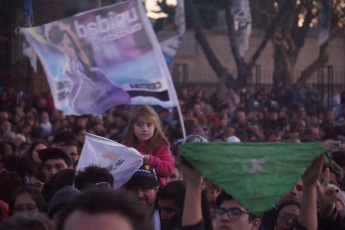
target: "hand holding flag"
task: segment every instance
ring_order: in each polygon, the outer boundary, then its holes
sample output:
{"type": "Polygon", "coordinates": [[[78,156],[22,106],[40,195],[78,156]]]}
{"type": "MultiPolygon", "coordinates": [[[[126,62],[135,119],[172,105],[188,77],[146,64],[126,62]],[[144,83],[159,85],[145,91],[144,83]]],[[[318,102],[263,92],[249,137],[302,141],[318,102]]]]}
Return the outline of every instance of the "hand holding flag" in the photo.
{"type": "Polygon", "coordinates": [[[207,178],[216,182],[224,189],[251,211],[259,213],[270,209],[303,174],[306,168],[314,158],[326,151],[326,149],[322,143],[212,143],[189,143],[183,144],[180,150],[181,155],[207,178]]]}
{"type": "Polygon", "coordinates": [[[94,165],[102,167],[107,169],[113,176],[115,180],[114,188],[119,188],[129,180],[134,173],[142,166],[143,162],[143,157],[135,148],[127,147],[114,141],[102,137],[87,133],[85,141],[76,171],[82,170],[90,165],[94,165]]]}

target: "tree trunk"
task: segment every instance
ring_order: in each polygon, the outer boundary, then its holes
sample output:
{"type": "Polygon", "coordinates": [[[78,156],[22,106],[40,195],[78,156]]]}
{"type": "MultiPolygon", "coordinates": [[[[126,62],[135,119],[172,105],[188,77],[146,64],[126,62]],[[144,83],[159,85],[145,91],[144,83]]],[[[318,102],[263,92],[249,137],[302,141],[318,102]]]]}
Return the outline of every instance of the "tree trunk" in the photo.
{"type": "Polygon", "coordinates": [[[295,64],[291,57],[287,52],[284,46],[280,44],[275,44],[274,47],[274,66],[273,81],[274,85],[276,85],[280,82],[285,83],[291,83],[292,78],[293,76],[294,64],[295,64]]]}

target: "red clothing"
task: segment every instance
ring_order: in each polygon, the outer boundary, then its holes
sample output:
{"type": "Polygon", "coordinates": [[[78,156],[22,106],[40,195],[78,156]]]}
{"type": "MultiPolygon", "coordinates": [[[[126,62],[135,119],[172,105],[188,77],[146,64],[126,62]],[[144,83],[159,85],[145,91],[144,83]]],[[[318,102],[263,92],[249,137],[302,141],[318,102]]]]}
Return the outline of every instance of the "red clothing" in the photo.
{"type": "Polygon", "coordinates": [[[157,151],[153,152],[146,152],[145,148],[147,142],[143,142],[138,145],[136,149],[143,155],[150,155],[150,158],[148,164],[153,167],[154,167],[159,181],[161,186],[163,186],[167,183],[165,183],[165,178],[169,176],[170,176],[174,167],[174,158],[171,153],[169,149],[163,146],[158,149],[157,151]]]}
{"type": "Polygon", "coordinates": [[[0,200],[0,206],[1,212],[0,210],[1,215],[0,217],[0,221],[3,220],[4,220],[8,217],[9,213],[9,205],[6,203],[0,200]]]}

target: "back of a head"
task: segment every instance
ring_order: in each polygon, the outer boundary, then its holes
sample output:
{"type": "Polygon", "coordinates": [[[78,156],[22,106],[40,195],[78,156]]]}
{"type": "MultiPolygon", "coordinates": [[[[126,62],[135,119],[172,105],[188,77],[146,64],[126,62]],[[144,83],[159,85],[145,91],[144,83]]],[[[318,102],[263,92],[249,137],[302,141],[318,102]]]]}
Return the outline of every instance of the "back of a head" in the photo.
{"type": "Polygon", "coordinates": [[[41,192],[47,202],[49,202],[56,192],[62,188],[69,185],[73,185],[73,180],[75,175],[75,171],[72,169],[64,169],[60,171],[49,180],[49,181],[45,183],[41,192]]]}
{"type": "Polygon", "coordinates": [[[137,198],[121,190],[103,189],[91,189],[83,193],[70,203],[69,207],[61,214],[60,224],[59,229],[61,230],[65,229],[65,225],[69,218],[73,213],[78,211],[84,213],[92,215],[101,214],[118,214],[127,219],[132,226],[134,230],[152,230],[152,227],[149,214],[144,206],[137,199],[137,198]]]}
{"type": "Polygon", "coordinates": [[[56,228],[55,224],[44,214],[42,213],[35,213],[30,215],[22,214],[18,214],[11,217],[7,219],[0,223],[0,230],[55,230],[56,228]]]}
{"type": "Polygon", "coordinates": [[[185,186],[183,182],[184,181],[174,181],[170,182],[166,185],[162,187],[158,190],[157,196],[156,200],[163,199],[161,200],[168,199],[173,200],[178,207],[181,208],[183,207],[185,194],[185,186]]]}
{"type": "Polygon", "coordinates": [[[114,186],[114,178],[110,172],[106,169],[98,166],[92,165],[87,167],[83,170],[77,172],[74,179],[74,185],[77,189],[81,190],[85,190],[87,187],[91,187],[97,183],[105,182],[108,183],[111,188],[114,186]]]}
{"type": "Polygon", "coordinates": [[[75,199],[76,199],[77,196],[80,195],[80,191],[72,186],[69,185],[62,188],[56,192],[49,203],[48,210],[48,212],[47,213],[49,218],[52,218],[53,214],[59,211],[66,206],[75,199]]]}
{"type": "Polygon", "coordinates": [[[75,140],[75,136],[71,131],[65,130],[60,130],[54,134],[53,143],[55,145],[63,145],[67,142],[72,141],[70,140],[75,140]]]}

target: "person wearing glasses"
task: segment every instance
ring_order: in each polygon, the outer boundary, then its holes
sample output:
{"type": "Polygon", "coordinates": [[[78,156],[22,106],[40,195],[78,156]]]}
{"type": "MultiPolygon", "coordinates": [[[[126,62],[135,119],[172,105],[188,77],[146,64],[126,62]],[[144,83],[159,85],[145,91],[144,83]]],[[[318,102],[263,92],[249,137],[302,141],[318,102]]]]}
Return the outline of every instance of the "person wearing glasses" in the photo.
{"type": "Polygon", "coordinates": [[[74,166],[76,168],[77,165],[80,157],[81,151],[80,145],[75,141],[69,141],[63,146],[66,147],[66,151],[69,155],[70,156],[74,166]]]}
{"type": "Polygon", "coordinates": [[[274,229],[277,230],[293,229],[296,225],[298,223],[297,219],[300,212],[300,207],[299,203],[290,200],[290,201],[285,202],[280,204],[277,208],[275,215],[275,222],[274,229]]]}
{"type": "Polygon", "coordinates": [[[12,199],[9,205],[9,212],[11,216],[17,214],[22,213],[31,214],[36,213],[42,210],[44,203],[44,199],[39,190],[34,187],[30,185],[20,187],[14,191],[12,195],[12,199]]]}
{"type": "MultiPolygon", "coordinates": [[[[289,221],[295,225],[290,228],[280,228],[280,230],[290,229],[301,230],[316,230],[318,225],[316,201],[316,190],[318,190],[319,196],[325,197],[325,193],[318,182],[322,169],[322,164],[324,160],[324,155],[322,155],[315,159],[311,165],[307,169],[302,177],[303,183],[303,192],[300,211],[288,212],[288,210],[282,209],[281,216],[278,216],[280,222],[286,223],[289,221]]],[[[182,165],[181,169],[186,185],[186,193],[182,221],[182,230],[204,230],[204,223],[201,205],[201,193],[203,189],[203,179],[201,173],[191,166],[188,162],[181,158],[182,165]]],[[[254,214],[249,211],[229,194],[223,193],[217,199],[217,207],[214,211],[215,225],[215,230],[231,229],[232,230],[258,230],[261,226],[261,220],[254,214]]]]}
{"type": "Polygon", "coordinates": [[[256,230],[260,228],[261,221],[259,217],[249,211],[242,205],[230,195],[226,193],[221,193],[217,199],[218,208],[214,209],[214,217],[216,221],[216,229],[225,229],[229,228],[241,230],[240,229],[246,230],[244,229],[256,230]]]}

